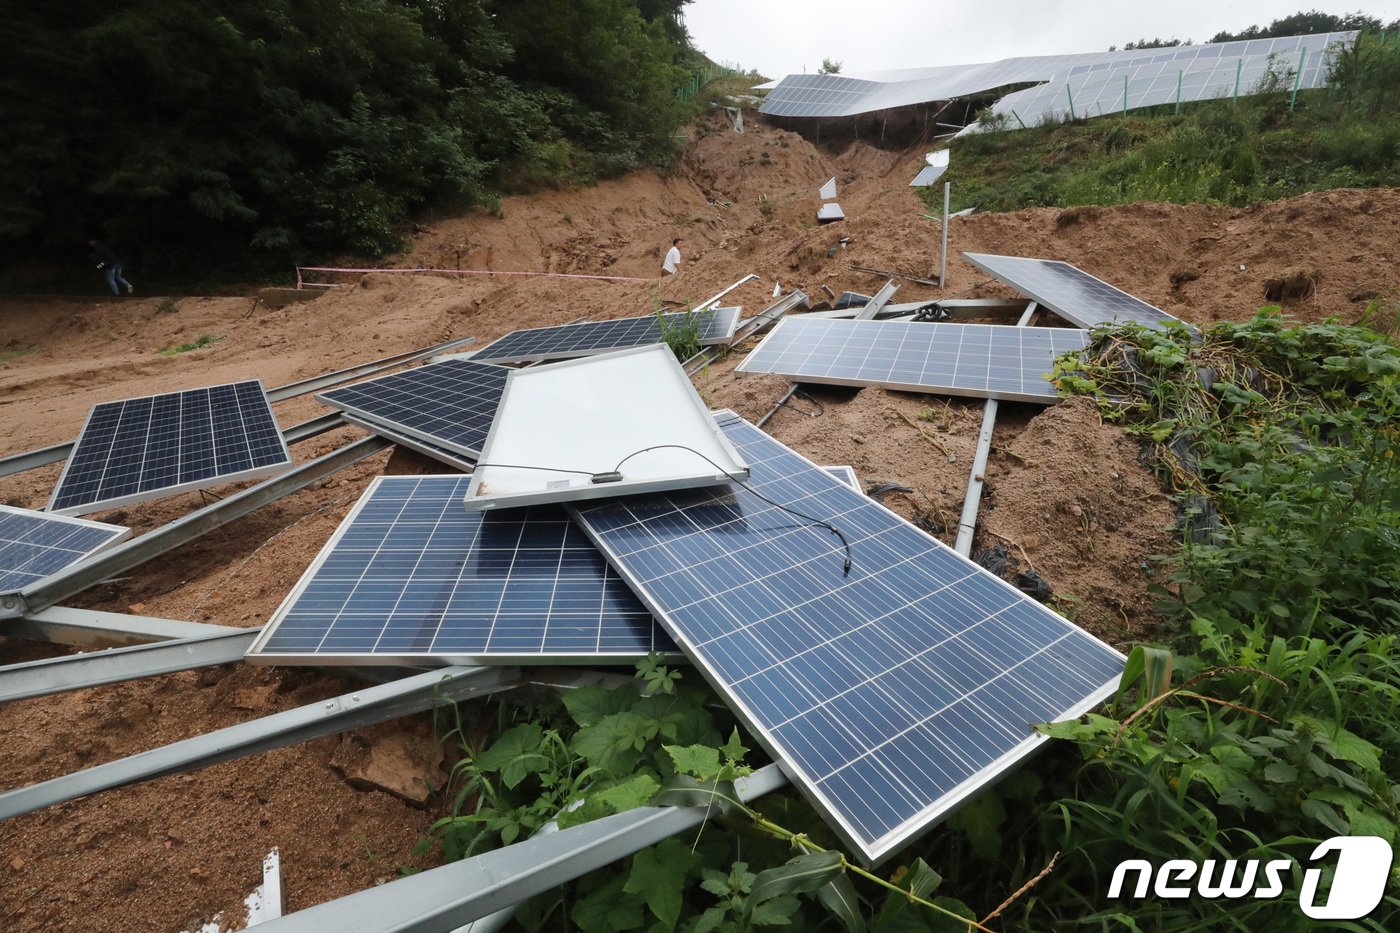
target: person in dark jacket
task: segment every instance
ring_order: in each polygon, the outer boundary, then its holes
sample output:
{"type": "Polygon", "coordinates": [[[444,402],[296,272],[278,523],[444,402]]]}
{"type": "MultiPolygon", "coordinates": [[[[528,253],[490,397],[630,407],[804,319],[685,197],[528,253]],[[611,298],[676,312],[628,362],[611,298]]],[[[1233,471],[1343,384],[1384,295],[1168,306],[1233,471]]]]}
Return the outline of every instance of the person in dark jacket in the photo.
{"type": "Polygon", "coordinates": [[[106,280],[114,295],[121,295],[119,285],[124,286],[128,294],[134,293],[134,286],[123,277],[123,262],[114,251],[104,244],[94,239],[90,239],[89,244],[92,250],[90,257],[97,264],[97,268],[105,272],[106,280]]]}

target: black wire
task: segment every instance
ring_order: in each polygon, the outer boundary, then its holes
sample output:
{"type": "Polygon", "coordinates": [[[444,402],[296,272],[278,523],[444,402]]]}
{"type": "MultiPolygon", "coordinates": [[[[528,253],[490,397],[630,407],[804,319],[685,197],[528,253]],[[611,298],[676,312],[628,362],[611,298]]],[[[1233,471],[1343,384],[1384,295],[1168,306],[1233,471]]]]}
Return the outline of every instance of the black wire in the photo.
{"type": "MultiPolygon", "coordinates": [[[[735,480],[731,479],[752,494],[779,509],[830,531],[841,541],[845,551],[843,575],[849,576],[852,565],[852,551],[846,536],[833,524],[783,505],[769,498],[742,480],[735,480]]],[[[637,450],[625,457],[617,463],[612,472],[618,472],[623,463],[643,453],[658,449],[679,449],[688,451],[705,460],[716,469],[723,473],[728,473],[722,467],[706,455],[685,445],[673,444],[661,444],[637,450]]]]}

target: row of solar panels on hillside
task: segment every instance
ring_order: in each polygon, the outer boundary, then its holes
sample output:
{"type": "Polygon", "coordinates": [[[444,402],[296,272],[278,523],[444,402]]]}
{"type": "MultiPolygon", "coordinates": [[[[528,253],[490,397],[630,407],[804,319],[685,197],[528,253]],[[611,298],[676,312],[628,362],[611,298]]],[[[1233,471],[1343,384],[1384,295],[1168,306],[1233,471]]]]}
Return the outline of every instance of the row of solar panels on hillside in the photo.
{"type": "Polygon", "coordinates": [[[760,111],[780,117],[842,117],[968,96],[1027,82],[1038,86],[1006,95],[994,104],[992,110],[1029,127],[1046,119],[1092,116],[1153,105],[1204,100],[1254,92],[1267,72],[1294,73],[1286,87],[1316,88],[1326,85],[1330,64],[1338,49],[1349,47],[1357,35],[1355,31],[1164,48],[1013,58],[988,63],[942,66],[875,73],[865,76],[803,74],[784,77],[767,95],[760,111]]]}

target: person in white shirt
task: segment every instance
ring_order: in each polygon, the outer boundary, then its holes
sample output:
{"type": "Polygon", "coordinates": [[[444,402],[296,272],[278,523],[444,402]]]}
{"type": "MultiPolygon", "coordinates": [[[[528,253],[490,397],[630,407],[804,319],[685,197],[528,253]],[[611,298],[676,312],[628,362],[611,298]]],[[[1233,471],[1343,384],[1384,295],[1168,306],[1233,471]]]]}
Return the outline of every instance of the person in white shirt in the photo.
{"type": "Polygon", "coordinates": [[[681,255],[678,246],[682,238],[677,238],[672,241],[671,247],[664,259],[662,267],[665,274],[675,274],[681,261],[681,255]]]}

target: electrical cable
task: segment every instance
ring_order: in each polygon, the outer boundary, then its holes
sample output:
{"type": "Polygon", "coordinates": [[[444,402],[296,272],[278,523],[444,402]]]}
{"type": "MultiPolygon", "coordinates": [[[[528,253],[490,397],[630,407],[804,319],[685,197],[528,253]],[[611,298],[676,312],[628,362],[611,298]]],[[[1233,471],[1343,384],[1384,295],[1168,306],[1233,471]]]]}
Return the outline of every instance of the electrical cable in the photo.
{"type": "MultiPolygon", "coordinates": [[[[830,531],[841,541],[845,552],[843,575],[849,576],[852,565],[852,552],[848,539],[837,527],[830,523],[783,505],[769,498],[742,480],[732,480],[752,494],[779,509],[830,531]]],[[[668,448],[686,450],[705,460],[722,473],[726,471],[706,455],[685,445],[673,444],[661,444],[641,449],[628,455],[618,462],[611,473],[616,474],[622,465],[629,459],[649,451],[668,448]]]]}

